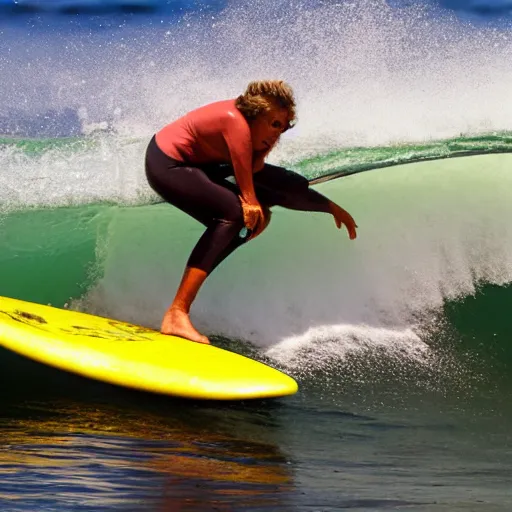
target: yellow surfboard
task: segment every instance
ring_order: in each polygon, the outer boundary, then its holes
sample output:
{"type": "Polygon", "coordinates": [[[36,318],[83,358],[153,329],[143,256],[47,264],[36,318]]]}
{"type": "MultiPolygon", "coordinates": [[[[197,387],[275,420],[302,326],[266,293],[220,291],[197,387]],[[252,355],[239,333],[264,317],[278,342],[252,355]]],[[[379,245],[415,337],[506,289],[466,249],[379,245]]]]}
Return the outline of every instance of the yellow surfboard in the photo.
{"type": "Polygon", "coordinates": [[[106,382],[145,391],[197,399],[230,400],[276,397],[294,394],[298,388],[296,381],[289,376],[269,366],[241,355],[210,345],[200,344],[176,337],[163,335],[151,329],[114,320],[9,298],[0,297],[0,345],[23,356],[54,367],[106,382]]]}

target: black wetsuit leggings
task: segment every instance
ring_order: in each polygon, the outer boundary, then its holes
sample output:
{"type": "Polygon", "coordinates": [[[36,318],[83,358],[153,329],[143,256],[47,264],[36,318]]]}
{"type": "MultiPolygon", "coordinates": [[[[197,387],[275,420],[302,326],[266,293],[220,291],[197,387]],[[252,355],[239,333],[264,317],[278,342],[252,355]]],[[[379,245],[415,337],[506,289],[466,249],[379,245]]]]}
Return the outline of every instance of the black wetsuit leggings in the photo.
{"type": "MultiPolygon", "coordinates": [[[[147,180],[152,188],[165,200],[188,214],[206,226],[206,230],[191,253],[187,266],[201,269],[209,273],[237,248],[249,239],[250,233],[246,233],[238,186],[225,179],[234,173],[231,166],[222,164],[191,166],[170,158],[159,149],[153,137],[147,149],[145,163],[147,180]]],[[[277,205],[296,210],[328,212],[328,199],[310,188],[307,179],[298,174],[280,167],[266,164],[262,170],[254,174],[255,195],[264,209],[277,205]]]]}

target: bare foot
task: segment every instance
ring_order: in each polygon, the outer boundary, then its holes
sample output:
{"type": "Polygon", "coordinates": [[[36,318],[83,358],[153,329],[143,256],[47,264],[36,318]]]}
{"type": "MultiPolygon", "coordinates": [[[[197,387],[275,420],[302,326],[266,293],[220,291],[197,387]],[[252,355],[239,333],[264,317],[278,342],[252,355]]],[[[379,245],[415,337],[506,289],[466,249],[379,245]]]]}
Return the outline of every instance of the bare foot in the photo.
{"type": "Polygon", "coordinates": [[[178,336],[195,342],[206,344],[210,344],[209,340],[206,336],[202,335],[193,327],[188,314],[184,311],[177,308],[170,308],[166,313],[163,319],[161,327],[161,334],[178,336]]]}

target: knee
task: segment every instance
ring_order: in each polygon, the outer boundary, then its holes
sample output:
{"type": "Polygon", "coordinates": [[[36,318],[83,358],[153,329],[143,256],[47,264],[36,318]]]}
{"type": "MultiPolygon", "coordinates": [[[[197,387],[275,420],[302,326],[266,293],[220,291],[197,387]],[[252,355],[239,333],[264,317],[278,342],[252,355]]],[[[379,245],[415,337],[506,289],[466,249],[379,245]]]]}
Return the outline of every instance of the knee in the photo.
{"type": "Polygon", "coordinates": [[[228,239],[234,239],[237,237],[244,237],[241,234],[245,227],[243,214],[241,211],[240,215],[235,218],[227,219],[215,219],[213,223],[213,228],[222,233],[222,236],[228,239]]]}
{"type": "Polygon", "coordinates": [[[241,229],[244,225],[244,217],[243,208],[240,202],[233,207],[228,210],[222,218],[216,220],[226,226],[234,230],[241,229]]]}

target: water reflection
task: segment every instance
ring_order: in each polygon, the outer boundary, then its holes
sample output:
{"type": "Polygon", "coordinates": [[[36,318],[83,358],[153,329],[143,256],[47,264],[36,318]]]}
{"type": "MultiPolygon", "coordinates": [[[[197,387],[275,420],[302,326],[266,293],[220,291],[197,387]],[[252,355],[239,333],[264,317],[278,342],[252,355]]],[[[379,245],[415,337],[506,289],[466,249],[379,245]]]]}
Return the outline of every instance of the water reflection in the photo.
{"type": "MultiPolygon", "coordinates": [[[[119,507],[125,510],[187,511],[192,510],[233,510],[243,505],[244,509],[273,510],[287,510],[294,485],[290,462],[276,445],[256,439],[251,434],[251,427],[226,432],[224,427],[232,423],[214,422],[215,418],[232,416],[229,409],[187,406],[180,402],[166,402],[168,407],[158,414],[150,407],[146,409],[78,402],[66,399],[52,402],[27,402],[21,405],[11,405],[0,422],[0,500],[9,503],[9,510],[42,510],[58,504],[59,508],[80,506],[80,510],[94,510],[119,507]],[[48,493],[48,489],[58,489],[57,495],[48,493]]],[[[244,416],[246,421],[252,415],[249,410],[244,416]]]]}

